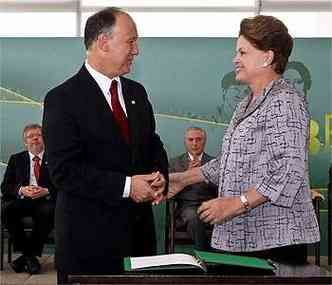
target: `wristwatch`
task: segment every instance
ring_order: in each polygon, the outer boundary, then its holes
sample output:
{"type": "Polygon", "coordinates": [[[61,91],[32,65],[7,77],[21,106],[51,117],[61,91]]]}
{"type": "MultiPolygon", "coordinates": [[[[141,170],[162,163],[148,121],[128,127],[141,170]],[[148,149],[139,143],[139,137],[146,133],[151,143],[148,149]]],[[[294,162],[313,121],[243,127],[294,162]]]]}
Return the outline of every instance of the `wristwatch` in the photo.
{"type": "Polygon", "coordinates": [[[249,211],[250,210],[250,206],[247,198],[243,193],[241,196],[240,194],[240,200],[242,204],[245,209],[245,211],[249,211]]]}

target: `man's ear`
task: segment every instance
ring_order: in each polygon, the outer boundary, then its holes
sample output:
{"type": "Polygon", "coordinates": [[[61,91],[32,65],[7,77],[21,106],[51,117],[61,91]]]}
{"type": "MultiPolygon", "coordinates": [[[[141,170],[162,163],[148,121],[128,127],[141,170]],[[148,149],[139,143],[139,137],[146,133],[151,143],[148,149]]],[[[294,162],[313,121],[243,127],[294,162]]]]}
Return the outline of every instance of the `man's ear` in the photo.
{"type": "Polygon", "coordinates": [[[96,43],[97,47],[97,48],[103,52],[108,52],[109,48],[108,43],[109,43],[110,37],[107,35],[103,33],[101,34],[97,37],[96,43]]]}

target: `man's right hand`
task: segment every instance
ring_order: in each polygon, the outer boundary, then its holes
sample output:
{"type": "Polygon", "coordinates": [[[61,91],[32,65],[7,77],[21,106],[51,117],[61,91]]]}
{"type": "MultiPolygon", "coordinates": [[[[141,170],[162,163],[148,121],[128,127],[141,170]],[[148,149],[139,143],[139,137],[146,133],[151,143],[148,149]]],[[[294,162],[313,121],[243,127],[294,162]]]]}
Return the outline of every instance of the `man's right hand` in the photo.
{"type": "Polygon", "coordinates": [[[192,169],[192,168],[201,166],[201,164],[200,160],[196,159],[192,160],[191,160],[188,165],[188,169],[192,169]]]}
{"type": "Polygon", "coordinates": [[[153,174],[140,175],[136,175],[132,176],[131,183],[131,187],[129,196],[137,203],[142,202],[153,201],[157,195],[156,190],[152,188],[151,183],[158,177],[159,173],[151,173],[153,174]]]}

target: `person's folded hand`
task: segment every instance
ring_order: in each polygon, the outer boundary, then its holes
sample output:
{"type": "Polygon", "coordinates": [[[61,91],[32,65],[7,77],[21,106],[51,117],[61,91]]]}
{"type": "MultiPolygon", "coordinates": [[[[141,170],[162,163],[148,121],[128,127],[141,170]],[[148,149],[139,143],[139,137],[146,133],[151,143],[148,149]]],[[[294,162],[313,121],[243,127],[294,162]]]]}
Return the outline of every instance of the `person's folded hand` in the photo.
{"type": "Polygon", "coordinates": [[[157,173],[156,171],[156,176],[154,180],[151,182],[151,186],[152,188],[155,192],[154,194],[155,198],[153,201],[153,205],[157,205],[164,199],[164,195],[163,195],[166,185],[166,180],[163,175],[158,171],[157,173]]]}
{"type": "Polygon", "coordinates": [[[20,192],[23,196],[28,198],[32,198],[32,197],[34,193],[34,187],[36,186],[23,186],[25,187],[21,187],[20,192]]]}
{"type": "Polygon", "coordinates": [[[192,169],[193,168],[198,167],[202,164],[201,163],[199,160],[193,159],[195,160],[191,160],[188,165],[188,169],[192,169]]]}
{"type": "Polygon", "coordinates": [[[136,203],[151,201],[155,198],[155,191],[152,189],[151,184],[156,178],[157,176],[156,172],[151,174],[137,175],[132,176],[131,183],[131,185],[129,197],[133,199],[136,203]]]}
{"type": "Polygon", "coordinates": [[[34,190],[31,196],[32,199],[35,199],[43,197],[48,195],[49,193],[48,189],[46,188],[40,187],[38,186],[34,186],[34,190]]]}

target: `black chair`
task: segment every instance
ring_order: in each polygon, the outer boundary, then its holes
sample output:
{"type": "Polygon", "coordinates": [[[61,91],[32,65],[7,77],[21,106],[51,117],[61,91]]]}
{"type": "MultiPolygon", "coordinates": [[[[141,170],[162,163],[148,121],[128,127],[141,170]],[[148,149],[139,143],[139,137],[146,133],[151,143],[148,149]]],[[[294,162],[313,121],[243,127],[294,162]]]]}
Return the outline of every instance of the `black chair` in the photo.
{"type": "MultiPolygon", "coordinates": [[[[12,260],[12,241],[8,231],[4,225],[2,223],[1,228],[1,254],[0,269],[2,272],[4,263],[4,257],[5,253],[4,250],[5,238],[7,238],[7,260],[9,264],[12,260]]],[[[32,230],[33,221],[32,220],[30,217],[27,217],[23,219],[24,227],[24,231],[27,232],[31,232],[32,230]]]]}
{"type": "Polygon", "coordinates": [[[330,166],[329,173],[329,174],[328,195],[328,236],[328,265],[331,265],[332,263],[332,224],[331,218],[332,214],[332,166],[330,166]]]}
{"type": "MultiPolygon", "coordinates": [[[[9,244],[9,234],[2,221],[1,216],[0,219],[1,223],[0,242],[0,251],[1,249],[0,256],[0,268],[1,272],[3,270],[4,260],[4,250],[5,238],[7,238],[8,240],[8,250],[7,248],[8,256],[8,261],[11,262],[12,257],[10,248],[11,246],[10,242],[9,244]]],[[[0,198],[1,214],[2,216],[3,203],[2,199],[0,198]]]]}
{"type": "MultiPolygon", "coordinates": [[[[324,196],[321,194],[319,189],[311,189],[311,194],[312,200],[314,207],[318,223],[319,227],[320,225],[320,203],[323,199],[324,201],[324,196]]],[[[316,242],[318,243],[313,244],[315,260],[315,264],[319,266],[320,264],[320,242],[316,242]]]]}
{"type": "Polygon", "coordinates": [[[176,231],[176,219],[175,214],[176,206],[176,202],[174,199],[170,199],[169,201],[168,199],[169,209],[169,230],[168,228],[169,238],[168,248],[167,252],[170,253],[174,253],[175,244],[175,240],[181,244],[186,243],[190,243],[192,242],[188,235],[187,235],[186,231],[180,230],[181,231],[176,231]]]}
{"type": "MultiPolygon", "coordinates": [[[[0,271],[3,271],[4,265],[4,261],[5,251],[4,253],[5,245],[5,240],[7,237],[7,260],[9,264],[12,260],[12,240],[7,229],[3,223],[1,223],[1,231],[0,236],[1,234],[0,240],[1,246],[0,244],[1,249],[0,258],[0,271]]],[[[24,230],[27,234],[28,233],[32,231],[33,223],[33,221],[31,217],[25,217],[23,218],[24,230]]],[[[54,243],[54,229],[50,234],[47,243],[54,243]]],[[[1,209],[3,209],[2,199],[0,203],[1,205],[1,209]]]]}
{"type": "MultiPolygon", "coordinates": [[[[0,258],[0,268],[1,272],[3,270],[4,260],[4,242],[6,234],[8,239],[9,237],[8,233],[5,227],[1,221],[1,227],[0,240],[1,246],[0,244],[1,249],[0,258]]],[[[10,244],[8,241],[8,250],[7,248],[8,256],[8,261],[10,260],[11,263],[11,257],[12,259],[10,248],[10,244]]]]}
{"type": "MultiPolygon", "coordinates": [[[[174,253],[175,245],[176,244],[180,244],[184,245],[187,244],[189,245],[194,243],[188,234],[185,226],[180,226],[179,228],[176,224],[176,210],[177,204],[176,200],[173,198],[169,200],[168,201],[169,218],[168,231],[168,238],[167,253],[174,253]]],[[[210,235],[212,232],[213,227],[212,226],[208,229],[207,230],[210,235]]]]}

